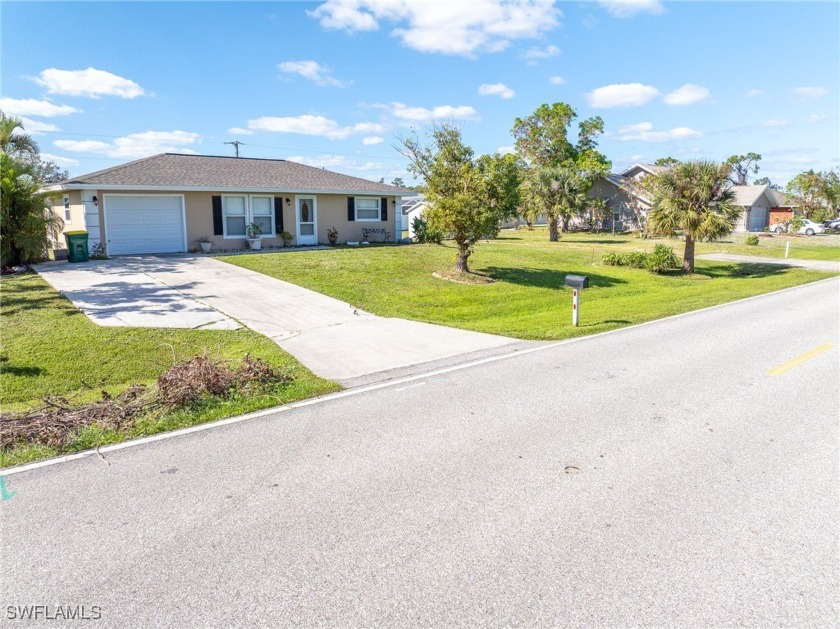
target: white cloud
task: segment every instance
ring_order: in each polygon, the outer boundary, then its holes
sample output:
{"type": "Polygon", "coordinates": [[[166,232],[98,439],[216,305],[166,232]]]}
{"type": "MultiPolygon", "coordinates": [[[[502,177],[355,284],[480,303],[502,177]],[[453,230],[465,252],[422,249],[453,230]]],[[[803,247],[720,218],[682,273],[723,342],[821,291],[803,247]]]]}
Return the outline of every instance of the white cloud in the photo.
{"type": "Polygon", "coordinates": [[[800,102],[808,102],[816,100],[828,94],[828,89],[821,87],[809,86],[795,87],[791,92],[795,101],[800,102]]]}
{"type": "Polygon", "coordinates": [[[0,109],[9,116],[19,116],[58,117],[80,112],[81,111],[73,107],[65,105],[57,105],[45,100],[29,99],[17,99],[4,97],[0,99],[0,109]]]}
{"type": "Polygon", "coordinates": [[[516,153],[516,148],[513,146],[502,146],[498,147],[497,152],[504,155],[505,154],[511,154],[516,153]]]}
{"type": "Polygon", "coordinates": [[[558,56],[561,52],[560,48],[554,45],[548,45],[544,47],[531,47],[521,53],[520,57],[528,62],[528,65],[536,65],[539,60],[551,58],[558,56]]]}
{"type": "Polygon", "coordinates": [[[828,116],[824,115],[813,114],[808,117],[808,122],[812,124],[818,123],[824,121],[828,119],[828,116]]]}
{"type": "Polygon", "coordinates": [[[367,146],[380,144],[384,142],[384,138],[377,136],[367,136],[362,139],[362,144],[367,146]]]}
{"type": "Polygon", "coordinates": [[[254,131],[244,128],[238,127],[234,127],[227,130],[228,135],[254,135],[254,131]]]}
{"type": "Polygon", "coordinates": [[[781,127],[790,125],[790,120],[786,119],[771,119],[760,123],[760,127],[766,128],[770,128],[781,127]]]}
{"type": "Polygon", "coordinates": [[[494,84],[483,84],[479,86],[478,93],[485,96],[492,95],[498,96],[504,99],[509,99],[515,96],[515,91],[507,86],[503,83],[496,83],[494,84]]]}
{"type": "Polygon", "coordinates": [[[549,80],[550,84],[555,85],[560,85],[565,83],[565,80],[560,76],[553,76],[549,78],[549,80]]]}
{"type": "Polygon", "coordinates": [[[392,166],[382,162],[368,161],[360,161],[340,155],[329,155],[309,156],[296,156],[286,157],[287,160],[315,167],[354,171],[376,171],[381,172],[392,169],[392,166]]]}
{"type": "Polygon", "coordinates": [[[710,100],[710,92],[707,88],[693,84],[687,83],[674,91],[669,93],[664,96],[664,102],[669,105],[679,106],[690,105],[710,100]]]}
{"type": "Polygon", "coordinates": [[[645,104],[661,93],[657,89],[651,86],[638,83],[631,83],[627,84],[613,84],[597,88],[586,95],[590,105],[596,108],[606,108],[630,106],[640,106],[645,104]]]}
{"type": "Polygon", "coordinates": [[[764,90],[755,88],[752,88],[746,92],[746,97],[751,98],[762,96],[765,94],[764,90]]]}
{"type": "Polygon", "coordinates": [[[598,0],[599,4],[615,17],[623,19],[633,17],[640,13],[646,13],[654,15],[658,15],[664,13],[664,7],[659,0],[598,0]]]}
{"type": "Polygon", "coordinates": [[[41,159],[45,161],[50,161],[55,163],[59,166],[64,168],[77,166],[81,163],[75,159],[42,152],[40,155],[41,159]]]}
{"type": "Polygon", "coordinates": [[[172,152],[194,154],[195,151],[187,147],[200,142],[200,136],[195,133],[175,130],[173,131],[149,131],[132,134],[117,138],[110,143],[96,140],[58,140],[54,142],[54,146],[68,151],[100,154],[116,158],[137,158],[165,152],[172,152]]]}
{"type": "Polygon", "coordinates": [[[420,122],[428,122],[437,119],[445,118],[462,119],[473,119],[477,118],[477,112],[472,106],[461,106],[443,105],[434,107],[430,109],[417,106],[408,106],[402,103],[394,102],[390,104],[391,115],[404,120],[420,122]]]}
{"type": "Polygon", "coordinates": [[[328,0],[307,14],[318,20],[323,28],[354,32],[379,30],[381,22],[390,22],[396,27],[390,33],[399,38],[404,45],[419,51],[472,57],[481,52],[497,52],[508,48],[512,41],[534,39],[557,26],[562,13],[554,4],[554,0],[475,0],[471,2],[418,2],[414,0],[328,0]]]}
{"type": "Polygon", "coordinates": [[[663,142],[700,137],[702,133],[687,127],[679,127],[666,131],[655,131],[652,123],[648,122],[643,122],[635,124],[629,125],[619,128],[615,138],[622,141],[663,142]]]}
{"type": "Polygon", "coordinates": [[[247,121],[247,128],[253,131],[262,131],[282,133],[287,133],[323,137],[334,140],[347,138],[356,134],[382,133],[385,129],[381,124],[366,122],[350,126],[342,126],[334,120],[318,115],[301,115],[292,117],[275,117],[267,116],[247,121]]]}
{"type": "Polygon", "coordinates": [[[105,71],[90,67],[84,70],[63,70],[51,68],[42,71],[39,76],[34,79],[36,83],[46,88],[48,93],[70,96],[79,96],[97,98],[104,96],[117,96],[122,98],[131,99],[144,95],[145,91],[140,85],[133,81],[105,71]]]}
{"type": "Polygon", "coordinates": [[[35,120],[25,117],[20,118],[26,132],[32,135],[38,135],[50,132],[56,132],[60,130],[55,124],[42,122],[42,121],[35,120]]]}
{"type": "Polygon", "coordinates": [[[289,74],[296,74],[320,86],[343,87],[350,85],[353,81],[342,81],[333,77],[331,69],[312,60],[304,60],[302,61],[288,61],[278,64],[279,69],[283,72],[289,74]]]}

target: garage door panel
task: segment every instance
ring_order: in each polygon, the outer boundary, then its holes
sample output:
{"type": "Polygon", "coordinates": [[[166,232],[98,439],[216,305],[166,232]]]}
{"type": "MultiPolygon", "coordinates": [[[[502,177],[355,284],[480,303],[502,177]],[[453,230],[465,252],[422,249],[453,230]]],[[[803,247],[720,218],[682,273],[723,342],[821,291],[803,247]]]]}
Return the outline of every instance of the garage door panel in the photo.
{"type": "Polygon", "coordinates": [[[129,254],[184,252],[184,217],[181,197],[161,195],[148,196],[140,195],[117,196],[107,195],[105,199],[105,209],[109,252],[114,255],[129,254]]]}

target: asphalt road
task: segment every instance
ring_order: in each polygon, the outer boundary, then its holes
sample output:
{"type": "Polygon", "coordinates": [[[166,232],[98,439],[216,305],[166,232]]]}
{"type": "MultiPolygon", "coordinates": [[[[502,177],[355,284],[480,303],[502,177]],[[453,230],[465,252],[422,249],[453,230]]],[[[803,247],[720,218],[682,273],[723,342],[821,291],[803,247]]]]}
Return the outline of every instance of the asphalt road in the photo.
{"type": "Polygon", "coordinates": [[[6,476],[6,489],[18,493],[2,504],[2,615],[8,627],[26,624],[8,619],[8,605],[98,605],[103,619],[78,623],[86,627],[477,626],[837,627],[840,620],[840,470],[838,466],[840,281],[836,279],[723,307],[349,395],[254,419],[107,453],[107,464],[96,456],[6,476]]]}

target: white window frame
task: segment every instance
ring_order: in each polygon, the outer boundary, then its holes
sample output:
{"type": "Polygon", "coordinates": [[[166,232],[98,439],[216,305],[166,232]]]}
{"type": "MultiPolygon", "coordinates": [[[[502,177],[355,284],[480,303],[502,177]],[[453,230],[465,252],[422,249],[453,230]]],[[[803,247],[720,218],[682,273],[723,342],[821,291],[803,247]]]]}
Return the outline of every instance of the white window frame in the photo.
{"type": "Polygon", "coordinates": [[[222,195],[223,238],[224,239],[242,239],[247,237],[247,226],[253,222],[254,213],[253,215],[252,199],[257,198],[265,198],[269,199],[270,214],[266,215],[258,215],[262,217],[268,216],[270,219],[271,231],[262,233],[262,237],[276,237],[276,209],[274,203],[274,195],[268,194],[242,194],[230,194],[222,195]],[[227,226],[226,203],[228,198],[245,198],[245,218],[246,234],[238,235],[229,235],[227,232],[227,226]]]}
{"type": "Polygon", "coordinates": [[[64,218],[64,223],[72,223],[72,214],[70,202],[70,196],[63,196],[64,218]]]}
{"type": "Polygon", "coordinates": [[[354,217],[356,222],[382,222],[382,209],[381,198],[377,197],[354,197],[354,217]],[[377,202],[378,212],[378,218],[360,218],[358,214],[359,209],[358,204],[358,200],[374,200],[377,202]]]}

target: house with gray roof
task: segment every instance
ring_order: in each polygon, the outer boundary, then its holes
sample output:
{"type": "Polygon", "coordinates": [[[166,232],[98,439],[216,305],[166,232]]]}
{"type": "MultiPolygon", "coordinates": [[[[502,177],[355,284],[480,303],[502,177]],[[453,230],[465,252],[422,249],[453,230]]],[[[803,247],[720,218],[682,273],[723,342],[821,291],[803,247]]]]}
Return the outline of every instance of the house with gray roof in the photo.
{"type": "MultiPolygon", "coordinates": [[[[607,207],[611,209],[610,217],[603,227],[609,230],[615,225],[616,230],[630,230],[639,229],[636,213],[640,212],[645,216],[651,207],[651,200],[646,198],[640,188],[634,184],[651,175],[656,175],[668,170],[667,166],[637,163],[619,174],[611,174],[596,181],[589,193],[592,197],[607,199],[607,207]]],[[[734,226],[734,232],[762,231],[772,223],[775,216],[780,217],[778,222],[788,220],[795,206],[793,201],[781,192],[774,190],[767,185],[735,185],[731,188],[734,194],[735,203],[743,208],[741,216],[734,226]]]]}
{"type": "MultiPolygon", "coordinates": [[[[53,210],[64,222],[63,232],[87,230],[91,249],[101,243],[110,255],[186,252],[198,248],[198,239],[209,239],[216,250],[244,249],[248,225],[259,225],[265,246],[282,246],[281,232],[291,232],[295,245],[314,245],[328,242],[327,230],[336,229],[339,242],[370,240],[400,240],[402,224],[401,197],[416,194],[410,190],[284,160],[209,156],[166,153],[152,156],[66,180],[48,188],[53,200],[53,210]]],[[[56,249],[65,246],[62,233],[56,237],[56,249]]]]}

